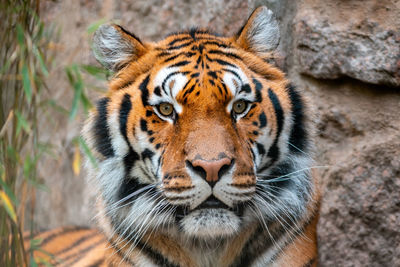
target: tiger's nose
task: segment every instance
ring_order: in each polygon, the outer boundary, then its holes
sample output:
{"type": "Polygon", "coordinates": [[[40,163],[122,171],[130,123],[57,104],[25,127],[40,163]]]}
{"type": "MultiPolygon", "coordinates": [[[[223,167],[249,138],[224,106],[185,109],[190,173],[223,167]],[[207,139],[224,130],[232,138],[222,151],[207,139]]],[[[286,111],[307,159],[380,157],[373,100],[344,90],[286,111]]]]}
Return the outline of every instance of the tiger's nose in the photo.
{"type": "Polygon", "coordinates": [[[198,159],[191,162],[192,165],[195,171],[198,173],[213,187],[215,184],[223,174],[226,170],[227,171],[232,164],[232,160],[226,157],[217,160],[207,161],[202,159],[198,159]]]}

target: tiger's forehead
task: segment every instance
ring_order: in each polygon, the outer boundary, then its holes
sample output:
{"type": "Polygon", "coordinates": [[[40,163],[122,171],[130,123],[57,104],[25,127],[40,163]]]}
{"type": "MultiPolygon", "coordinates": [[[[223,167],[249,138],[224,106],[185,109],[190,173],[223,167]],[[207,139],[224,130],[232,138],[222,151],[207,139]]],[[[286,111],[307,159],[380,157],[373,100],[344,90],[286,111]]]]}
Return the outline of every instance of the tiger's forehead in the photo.
{"type": "MultiPolygon", "coordinates": [[[[160,60],[159,68],[153,70],[152,74],[153,96],[150,101],[151,104],[156,104],[168,98],[174,101],[178,98],[181,102],[186,103],[189,99],[198,98],[200,94],[206,97],[212,97],[221,99],[225,102],[236,96],[243,91],[243,86],[248,85],[245,89],[249,89],[249,79],[243,66],[236,49],[234,49],[226,38],[222,38],[198,31],[192,34],[188,33],[177,36],[169,36],[156,47],[159,52],[158,57],[160,60]]],[[[249,90],[245,90],[248,94],[249,90]]]]}

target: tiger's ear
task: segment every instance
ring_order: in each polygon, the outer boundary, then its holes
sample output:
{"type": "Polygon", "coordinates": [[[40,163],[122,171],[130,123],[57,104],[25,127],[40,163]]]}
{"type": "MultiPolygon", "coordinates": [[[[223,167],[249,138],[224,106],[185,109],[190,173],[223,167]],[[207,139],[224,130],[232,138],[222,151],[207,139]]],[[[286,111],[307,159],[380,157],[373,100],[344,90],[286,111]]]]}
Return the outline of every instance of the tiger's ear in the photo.
{"type": "Polygon", "coordinates": [[[247,21],[243,26],[239,32],[236,37],[236,42],[245,50],[255,53],[261,57],[265,57],[271,52],[275,50],[279,43],[280,35],[279,27],[277,22],[272,11],[265,7],[266,6],[262,6],[254,10],[247,21]]]}
{"type": "Polygon", "coordinates": [[[133,34],[127,31],[118,25],[112,24],[104,24],[99,27],[95,33],[93,39],[93,47],[92,47],[94,55],[99,62],[106,68],[112,71],[116,72],[120,70],[130,62],[135,60],[145,54],[147,50],[144,44],[133,34]]]}

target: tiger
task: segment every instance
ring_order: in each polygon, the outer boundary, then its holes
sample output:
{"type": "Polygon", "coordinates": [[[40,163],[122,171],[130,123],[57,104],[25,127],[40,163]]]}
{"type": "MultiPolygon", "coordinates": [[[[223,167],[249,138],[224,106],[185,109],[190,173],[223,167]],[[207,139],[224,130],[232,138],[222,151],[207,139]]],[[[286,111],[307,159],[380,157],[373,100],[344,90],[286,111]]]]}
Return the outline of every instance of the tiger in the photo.
{"type": "Polygon", "coordinates": [[[61,228],[39,234],[42,248],[36,256],[46,257],[57,266],[164,266],[168,267],[255,266],[316,266],[318,261],[316,226],[318,221],[321,195],[318,176],[312,169],[313,138],[312,121],[306,98],[293,86],[274,62],[280,36],[278,23],[273,13],[266,7],[262,6],[254,10],[237,34],[231,37],[224,37],[205,29],[196,28],[170,34],[158,42],[143,42],[136,35],[115,24],[104,24],[98,28],[93,37],[93,51],[96,58],[104,67],[113,73],[106,95],[98,100],[83,127],[83,136],[97,164],[87,159],[88,185],[97,197],[96,207],[99,230],[87,228],[61,228]]]}

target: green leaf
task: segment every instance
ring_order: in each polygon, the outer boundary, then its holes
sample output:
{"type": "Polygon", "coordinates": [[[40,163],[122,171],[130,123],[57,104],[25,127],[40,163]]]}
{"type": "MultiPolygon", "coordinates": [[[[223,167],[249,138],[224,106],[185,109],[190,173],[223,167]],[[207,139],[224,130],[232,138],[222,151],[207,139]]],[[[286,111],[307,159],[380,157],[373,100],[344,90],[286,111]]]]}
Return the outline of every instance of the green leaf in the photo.
{"type": "Polygon", "coordinates": [[[74,97],[73,100],[69,116],[70,120],[74,119],[77,113],[78,108],[79,104],[80,97],[81,91],[75,89],[74,97]]]}
{"type": "Polygon", "coordinates": [[[5,192],[6,191],[0,191],[0,200],[10,217],[13,221],[15,224],[17,221],[17,219],[15,210],[9,197],[5,192]]]}
{"type": "Polygon", "coordinates": [[[29,184],[30,184],[36,188],[43,191],[48,192],[50,192],[50,189],[42,182],[36,179],[28,179],[29,184]]]}
{"type": "Polygon", "coordinates": [[[44,102],[44,106],[48,106],[47,105],[51,107],[55,110],[63,114],[68,114],[69,112],[68,110],[61,106],[57,104],[55,100],[54,99],[50,99],[50,100],[44,102]]]}
{"type": "Polygon", "coordinates": [[[2,180],[4,179],[0,179],[0,184],[2,187],[4,191],[8,196],[11,200],[14,205],[18,205],[18,201],[14,193],[13,192],[5,182],[5,181],[2,180]]]}
{"type": "Polygon", "coordinates": [[[96,160],[87,144],[83,138],[82,137],[78,137],[78,141],[82,150],[86,156],[87,156],[94,167],[97,168],[97,164],[96,160]]]}
{"type": "Polygon", "coordinates": [[[81,95],[81,100],[84,110],[84,111],[86,115],[91,107],[92,109],[92,104],[85,94],[83,92],[81,95]]]}
{"type": "Polygon", "coordinates": [[[34,34],[34,38],[36,42],[40,41],[42,39],[44,31],[44,23],[42,22],[40,22],[36,25],[38,26],[37,29],[36,33],[34,34]]]}
{"type": "Polygon", "coordinates": [[[21,128],[27,133],[30,133],[31,131],[31,129],[28,122],[27,121],[19,111],[16,111],[17,121],[17,136],[20,132],[21,128]]]}
{"type": "Polygon", "coordinates": [[[105,18],[102,19],[97,21],[90,24],[87,29],[87,33],[90,34],[94,33],[98,28],[98,27],[103,24],[108,20],[105,18]]]}
{"type": "Polygon", "coordinates": [[[31,173],[32,168],[34,165],[30,157],[30,155],[27,155],[24,161],[23,167],[24,173],[25,178],[29,178],[29,177],[31,173]]]}
{"type": "Polygon", "coordinates": [[[17,23],[16,27],[17,41],[18,43],[21,47],[24,46],[25,40],[25,36],[24,31],[21,25],[22,24],[17,23]]]}
{"type": "Polygon", "coordinates": [[[2,74],[7,72],[11,64],[11,60],[9,59],[7,59],[5,64],[0,69],[0,73],[2,74]]]}
{"type": "Polygon", "coordinates": [[[7,147],[7,156],[14,162],[18,162],[20,157],[19,158],[19,154],[15,148],[10,145],[10,146],[7,147]]]}
{"type": "Polygon", "coordinates": [[[38,264],[37,264],[33,255],[33,253],[30,258],[30,266],[33,267],[38,267],[38,264]]]}
{"type": "Polygon", "coordinates": [[[37,238],[35,239],[31,239],[30,242],[30,248],[32,251],[35,250],[40,247],[41,242],[42,244],[43,238],[37,238]]]}
{"type": "Polygon", "coordinates": [[[69,115],[70,120],[74,119],[77,113],[79,105],[79,101],[81,100],[81,97],[84,86],[82,78],[79,71],[78,67],[75,63],[74,65],[69,66],[65,69],[67,74],[68,79],[74,91],[74,96],[71,108],[69,115]]]}
{"type": "Polygon", "coordinates": [[[81,65],[81,68],[86,72],[92,76],[100,80],[107,80],[107,78],[110,74],[111,73],[107,70],[103,68],[98,67],[90,65],[81,65]]]}
{"type": "Polygon", "coordinates": [[[34,44],[34,46],[33,51],[39,63],[42,72],[45,76],[49,76],[47,75],[49,74],[47,68],[45,64],[42,56],[40,52],[34,44]]]}
{"type": "Polygon", "coordinates": [[[27,66],[26,63],[24,63],[22,69],[22,75],[23,87],[28,100],[28,102],[30,102],[32,97],[32,92],[31,81],[29,77],[29,71],[27,66]]]}

